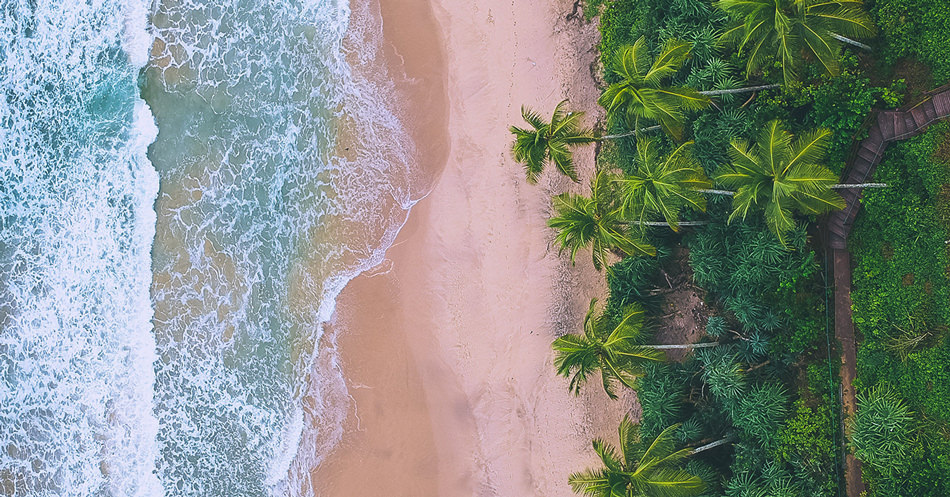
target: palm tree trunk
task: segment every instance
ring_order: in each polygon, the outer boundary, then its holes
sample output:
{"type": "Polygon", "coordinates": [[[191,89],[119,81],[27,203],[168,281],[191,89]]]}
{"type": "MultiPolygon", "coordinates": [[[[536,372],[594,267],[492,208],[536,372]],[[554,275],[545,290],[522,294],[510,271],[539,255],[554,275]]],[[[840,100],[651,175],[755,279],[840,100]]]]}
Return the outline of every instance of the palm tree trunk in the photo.
{"type": "MultiPolygon", "coordinates": [[[[669,226],[669,224],[665,222],[631,221],[626,224],[634,225],[645,226],[669,226]]],[[[709,221],[682,221],[677,223],[677,226],[687,226],[685,227],[709,225],[709,221]]]]}
{"type": "Polygon", "coordinates": [[[599,138],[601,140],[609,140],[633,136],[639,133],[648,132],[658,130],[662,127],[658,125],[640,129],[621,134],[610,135],[606,135],[599,138]]]}
{"type": "Polygon", "coordinates": [[[699,447],[693,449],[690,455],[694,455],[699,453],[722,445],[730,442],[732,440],[728,437],[721,439],[699,447]]]}
{"type": "Polygon", "coordinates": [[[886,183],[857,183],[855,184],[837,184],[830,187],[833,189],[840,189],[863,188],[884,188],[888,186],[886,183]]]}
{"type": "Polygon", "coordinates": [[[746,375],[747,374],[758,369],[770,364],[771,360],[770,359],[755,365],[745,370],[746,375]]]}
{"type": "Polygon", "coordinates": [[[699,92],[700,94],[708,96],[716,96],[730,94],[746,93],[755,91],[773,89],[781,86],[778,84],[772,84],[768,85],[763,85],[734,89],[712,90],[699,92]]]}
{"type": "Polygon", "coordinates": [[[687,349],[704,348],[714,347],[720,345],[718,342],[707,342],[703,343],[684,344],[658,345],[640,345],[640,347],[658,350],[683,349],[687,349]]]}
{"type": "Polygon", "coordinates": [[[862,49],[867,51],[871,51],[873,49],[868,45],[864,44],[848,38],[834,33],[830,33],[831,36],[837,40],[842,42],[862,49]]]}
{"type": "Polygon", "coordinates": [[[736,195],[734,191],[721,190],[713,189],[699,189],[698,192],[703,193],[723,195],[731,196],[736,195]]]}

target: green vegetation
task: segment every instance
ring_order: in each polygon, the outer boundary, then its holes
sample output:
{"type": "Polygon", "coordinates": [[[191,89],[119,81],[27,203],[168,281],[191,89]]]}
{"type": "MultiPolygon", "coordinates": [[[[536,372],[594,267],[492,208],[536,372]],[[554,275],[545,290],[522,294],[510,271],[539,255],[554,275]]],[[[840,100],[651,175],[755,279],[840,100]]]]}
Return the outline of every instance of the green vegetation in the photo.
{"type": "Polygon", "coordinates": [[[574,393],[578,392],[589,376],[599,369],[601,373],[603,388],[610,398],[615,398],[615,382],[633,388],[636,377],[643,375],[643,363],[650,361],[663,361],[663,354],[660,350],[642,346],[644,334],[644,309],[636,304],[630,304],[624,310],[619,320],[606,315],[597,316],[596,299],[593,299],[584,320],[584,334],[566,334],[554,341],[555,363],[558,374],[570,378],[570,388],[574,393]]]}
{"type": "Polygon", "coordinates": [[[950,319],[950,259],[946,242],[950,237],[950,159],[947,155],[948,125],[931,127],[924,135],[889,146],[876,176],[877,180],[887,182],[891,187],[867,193],[851,239],[854,266],[852,289],[854,321],[863,338],[858,354],[858,390],[872,401],[883,395],[889,403],[904,402],[912,414],[913,430],[903,442],[903,449],[885,454],[874,452],[868,444],[867,433],[858,422],[864,419],[872,420],[881,415],[882,407],[869,407],[879,412],[861,412],[862,405],[855,420],[856,438],[852,440],[856,453],[868,462],[864,473],[876,496],[900,495],[928,497],[950,495],[950,443],[947,436],[950,431],[950,347],[946,332],[950,319]]]}
{"type": "Polygon", "coordinates": [[[694,452],[689,449],[675,449],[675,440],[673,434],[678,427],[670,426],[650,441],[641,439],[639,428],[626,416],[619,425],[620,451],[603,440],[594,439],[593,447],[604,467],[599,469],[590,469],[570,475],[569,482],[575,492],[597,497],[638,496],[688,497],[700,494],[705,488],[704,480],[679,466],[694,452]]]}
{"type": "MultiPolygon", "coordinates": [[[[846,206],[836,184],[856,141],[865,138],[872,109],[891,109],[918,99],[932,84],[920,74],[932,72],[939,84],[950,79],[950,4],[928,0],[776,0],[590,0],[584,4],[585,16],[599,15],[605,87],[599,101],[609,115],[598,157],[590,197],[566,193],[554,197],[555,243],[573,257],[590,246],[596,268],[607,268],[609,295],[603,312],[591,305],[582,334],[567,334],[554,342],[556,368],[575,392],[596,372],[612,398],[625,387],[635,390],[643,412],[638,424],[622,421],[620,451],[600,440],[593,443],[604,467],[570,476],[575,492],[607,496],[701,495],[705,497],[842,496],[842,456],[847,450],[862,460],[869,497],[933,497],[950,495],[950,220],[950,124],[933,125],[924,135],[890,145],[873,180],[889,187],[864,191],[862,211],[848,241],[853,260],[853,315],[858,335],[857,412],[841,431],[837,343],[832,339],[828,255],[815,237],[817,216],[846,206]],[[684,333],[694,346],[666,355],[649,341],[682,341],[684,333]],[[684,323],[667,310],[686,301],[695,320],[684,323]],[[643,126],[657,122],[667,133],[645,138],[643,126]],[[698,294],[702,307],[683,297],[698,294]]],[[[575,125],[572,132],[594,136],[575,125]]]]}
{"type": "Polygon", "coordinates": [[[522,118],[532,127],[530,129],[511,126],[510,130],[516,137],[511,149],[516,160],[525,166],[526,178],[529,183],[536,183],[540,175],[548,163],[553,163],[560,172],[575,181],[579,181],[573,166],[571,147],[596,141],[591,132],[582,128],[580,124],[583,114],[566,110],[566,99],[557,105],[549,122],[545,121],[539,114],[526,107],[522,107],[522,118]]]}
{"type": "Polygon", "coordinates": [[[619,48],[611,67],[616,79],[602,94],[598,103],[606,109],[609,123],[623,122],[630,130],[640,130],[642,118],[657,122],[664,130],[679,141],[683,134],[684,111],[701,109],[709,105],[709,98],[690,88],[670,86],[666,80],[678,71],[688,57],[692,44],[676,39],[666,40],[655,59],[649,55],[644,36],[640,38],[632,45],[619,48]]]}
{"type": "Polygon", "coordinates": [[[557,231],[556,241],[562,250],[568,250],[573,264],[577,253],[581,248],[591,247],[594,267],[599,270],[608,265],[608,254],[612,252],[628,255],[655,255],[655,248],[644,241],[641,233],[631,230],[629,221],[622,216],[614,181],[608,173],[601,171],[596,174],[591,183],[591,197],[565,193],[553,197],[554,216],[548,220],[548,225],[557,231]]]}
{"type": "Polygon", "coordinates": [[[878,43],[881,48],[881,55],[887,63],[892,64],[902,57],[914,57],[925,63],[932,71],[937,85],[950,81],[950,57],[947,56],[950,37],[950,3],[941,1],[927,0],[874,0],[869,2],[871,13],[881,32],[878,43]]]}
{"type": "Polygon", "coordinates": [[[750,74],[767,65],[776,65],[780,68],[785,85],[798,80],[799,67],[806,61],[802,56],[803,52],[820,65],[827,75],[836,76],[840,74],[839,58],[841,42],[856,44],[846,37],[866,38],[874,33],[874,25],[864,9],[861,0],[840,0],[832,2],[821,0],[719,0],[715,5],[729,14],[733,22],[721,37],[724,42],[738,47],[746,59],[746,73],[750,74]]]}
{"type": "Polygon", "coordinates": [[[689,153],[688,148],[691,143],[685,143],[676,148],[672,153],[660,158],[656,139],[640,139],[637,143],[637,156],[634,169],[617,180],[621,193],[621,215],[642,224],[652,219],[662,217],[673,230],[677,230],[681,210],[688,207],[702,212],[706,211],[706,200],[701,190],[711,188],[712,184],[698,163],[689,153]]]}
{"type": "Polygon", "coordinates": [[[715,179],[722,185],[736,189],[730,221],[739,218],[745,220],[750,210],[757,208],[764,210],[767,225],[784,245],[786,235],[796,227],[792,210],[813,215],[822,214],[845,206],[844,200],[830,188],[836,183],[837,176],[819,163],[824,157],[825,148],[830,131],[818,129],[794,139],[779,120],[771,120],[759,133],[754,147],[737,138],[730,143],[729,153],[731,162],[721,168],[715,179]]]}
{"type": "Polygon", "coordinates": [[[901,470],[907,461],[906,447],[908,446],[912,428],[912,415],[905,402],[892,391],[877,387],[869,390],[866,395],[858,395],[858,408],[851,427],[851,441],[855,455],[882,475],[889,477],[901,470]]]}

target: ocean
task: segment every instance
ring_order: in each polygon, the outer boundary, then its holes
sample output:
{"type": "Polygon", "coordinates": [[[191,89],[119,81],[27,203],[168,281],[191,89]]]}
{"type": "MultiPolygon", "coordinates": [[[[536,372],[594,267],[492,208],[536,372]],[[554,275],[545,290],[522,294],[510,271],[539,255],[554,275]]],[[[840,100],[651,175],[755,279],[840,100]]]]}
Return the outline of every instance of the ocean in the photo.
{"type": "Polygon", "coordinates": [[[86,1],[0,0],[0,496],[311,496],[319,485],[309,475],[340,439],[349,401],[331,337],[323,336],[323,324],[332,318],[336,297],[350,279],[381,262],[412,205],[412,143],[400,121],[382,49],[381,22],[371,4],[351,13],[349,2],[333,0],[90,0],[86,1]]]}

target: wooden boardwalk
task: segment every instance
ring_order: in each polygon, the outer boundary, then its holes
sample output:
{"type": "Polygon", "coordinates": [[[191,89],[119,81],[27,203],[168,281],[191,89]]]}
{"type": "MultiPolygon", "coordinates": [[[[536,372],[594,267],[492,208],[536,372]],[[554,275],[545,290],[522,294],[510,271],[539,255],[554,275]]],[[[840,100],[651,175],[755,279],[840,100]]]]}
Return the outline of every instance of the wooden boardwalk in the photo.
{"type": "MultiPolygon", "coordinates": [[[[842,347],[841,380],[842,422],[854,414],[856,406],[853,382],[856,375],[856,347],[851,308],[850,288],[851,284],[850,254],[847,249],[847,239],[859,210],[862,193],[861,189],[845,189],[840,192],[846,202],[846,208],[829,214],[824,229],[828,250],[832,254],[835,290],[834,296],[835,334],[842,347]]],[[[931,123],[950,116],[950,84],[930,92],[925,100],[908,109],[889,111],[879,111],[871,116],[868,137],[859,143],[850,158],[843,175],[842,183],[851,184],[865,183],[871,178],[889,142],[905,139],[922,133],[931,123]]],[[[847,453],[845,460],[846,489],[848,497],[860,497],[865,488],[862,478],[860,461],[847,453]]]]}
{"type": "MultiPolygon", "coordinates": [[[[908,110],[879,111],[873,116],[867,137],[857,147],[846,168],[842,183],[849,184],[865,183],[872,176],[888,144],[893,141],[902,140],[921,133],[933,122],[950,116],[950,88],[942,89],[908,110]]],[[[845,189],[840,192],[847,204],[845,208],[830,214],[826,224],[829,247],[833,249],[846,249],[847,239],[859,210],[862,193],[861,189],[845,189]]]]}

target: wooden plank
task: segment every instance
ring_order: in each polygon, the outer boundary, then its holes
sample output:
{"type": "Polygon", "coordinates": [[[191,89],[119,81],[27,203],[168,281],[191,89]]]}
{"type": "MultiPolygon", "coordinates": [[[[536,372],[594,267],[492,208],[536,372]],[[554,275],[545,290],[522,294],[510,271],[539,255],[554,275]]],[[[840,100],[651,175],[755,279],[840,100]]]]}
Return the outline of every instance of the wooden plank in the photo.
{"type": "Polygon", "coordinates": [[[923,103],[920,107],[922,108],[925,115],[928,121],[931,122],[938,119],[938,115],[934,106],[933,100],[929,99],[923,103]]]}
{"type": "MultiPolygon", "coordinates": [[[[842,347],[841,362],[839,373],[841,384],[842,410],[841,429],[845,430],[844,423],[856,412],[856,391],[854,385],[856,374],[856,346],[854,334],[854,325],[851,313],[851,278],[850,255],[846,250],[838,249],[833,252],[834,307],[835,325],[835,335],[842,347]]],[[[845,462],[846,493],[848,497],[858,497],[867,491],[862,479],[861,462],[848,453],[845,462]]]]}
{"type": "Polygon", "coordinates": [[[924,114],[924,111],[918,106],[911,110],[909,113],[914,123],[914,129],[920,129],[928,124],[928,120],[924,114]]]}
{"type": "Polygon", "coordinates": [[[939,117],[942,118],[950,116],[950,92],[944,92],[934,96],[932,100],[933,100],[935,107],[939,117]]]}
{"type": "MultiPolygon", "coordinates": [[[[878,129],[884,141],[894,136],[894,129],[892,117],[890,113],[881,113],[879,116],[877,129],[878,129]]],[[[873,128],[869,135],[869,139],[874,137],[874,130],[873,128]]]]}
{"type": "Polygon", "coordinates": [[[906,112],[902,114],[905,125],[908,134],[913,134],[917,132],[920,128],[916,123],[913,117],[911,112],[906,112]]]}
{"type": "Polygon", "coordinates": [[[867,147],[868,144],[866,140],[865,142],[863,142],[861,147],[859,147],[857,155],[859,158],[867,160],[869,163],[873,163],[878,155],[875,152],[867,147]]]}
{"type": "Polygon", "coordinates": [[[904,134],[906,130],[904,128],[903,120],[899,113],[894,112],[890,114],[893,125],[893,133],[889,139],[893,139],[900,136],[904,134]]]}

